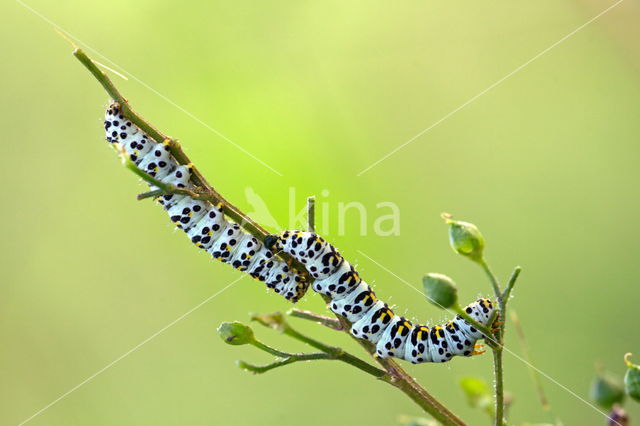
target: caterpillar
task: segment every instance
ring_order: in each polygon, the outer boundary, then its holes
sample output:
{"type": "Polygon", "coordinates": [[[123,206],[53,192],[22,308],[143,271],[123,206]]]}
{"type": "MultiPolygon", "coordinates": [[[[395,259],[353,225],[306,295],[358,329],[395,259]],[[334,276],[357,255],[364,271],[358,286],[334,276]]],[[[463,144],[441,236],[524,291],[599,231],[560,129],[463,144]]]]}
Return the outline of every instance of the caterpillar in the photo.
{"type": "MultiPolygon", "coordinates": [[[[214,205],[206,201],[194,199],[186,195],[176,194],[166,194],[157,198],[158,203],[164,207],[173,223],[184,232],[195,245],[211,254],[213,258],[229,264],[238,270],[247,272],[253,278],[263,282],[268,287],[292,302],[299,300],[307,291],[309,284],[302,274],[277,257],[255,237],[243,231],[239,225],[225,218],[222,204],[214,205]]],[[[171,154],[168,143],[161,144],[156,142],[124,116],[118,102],[111,102],[105,113],[104,126],[107,141],[112,144],[119,144],[138,168],[161,182],[173,185],[179,188],[189,189],[194,187],[191,178],[192,165],[180,165],[171,154]]]]}
{"type": "MultiPolygon", "coordinates": [[[[313,232],[299,231],[286,231],[277,235],[271,235],[265,238],[265,245],[275,252],[283,251],[302,263],[314,279],[312,286],[313,290],[330,298],[329,309],[352,323],[350,333],[357,338],[366,340],[376,345],[376,355],[382,358],[394,357],[406,360],[415,364],[429,362],[447,362],[455,356],[470,356],[482,353],[475,344],[483,335],[478,329],[458,315],[452,320],[442,325],[429,326],[413,324],[405,318],[394,313],[387,304],[377,298],[370,286],[362,280],[357,272],[332,245],[313,232]]],[[[483,325],[488,326],[494,311],[493,303],[487,298],[481,298],[465,307],[465,312],[472,318],[483,325]]]]}
{"type": "MultiPolygon", "coordinates": [[[[352,323],[351,334],[357,338],[369,341],[376,346],[376,355],[382,358],[395,357],[415,363],[434,362],[447,362],[455,356],[470,356],[479,354],[476,343],[483,335],[478,329],[458,315],[446,324],[430,326],[413,324],[404,317],[396,315],[386,303],[378,299],[371,288],[333,246],[313,232],[299,231],[285,231],[277,235],[269,235],[262,242],[242,229],[238,224],[225,218],[222,204],[216,205],[181,194],[165,194],[156,198],[177,228],[181,229],[196,246],[210,253],[212,257],[247,273],[290,301],[294,303],[304,296],[310,284],[306,277],[275,255],[280,252],[287,253],[304,266],[313,279],[312,290],[331,298],[329,309],[352,323]]],[[[192,189],[192,165],[180,165],[171,154],[169,144],[156,142],[124,116],[118,102],[112,102],[106,110],[104,124],[106,139],[110,144],[117,144],[124,150],[136,167],[158,180],[179,188],[192,189]]],[[[476,321],[488,326],[495,307],[489,298],[481,298],[465,307],[465,312],[476,321]]]]}

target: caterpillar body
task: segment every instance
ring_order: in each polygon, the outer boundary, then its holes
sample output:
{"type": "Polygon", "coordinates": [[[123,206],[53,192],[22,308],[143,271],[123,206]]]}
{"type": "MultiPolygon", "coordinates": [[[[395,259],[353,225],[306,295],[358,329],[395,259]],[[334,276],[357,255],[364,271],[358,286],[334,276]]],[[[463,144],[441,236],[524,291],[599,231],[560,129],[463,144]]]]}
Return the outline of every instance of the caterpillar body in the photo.
{"type": "MultiPolygon", "coordinates": [[[[213,205],[206,201],[196,200],[186,195],[174,194],[166,194],[157,199],[167,212],[171,220],[179,228],[183,230],[195,245],[211,254],[213,258],[232,265],[236,269],[246,272],[255,279],[265,282],[266,286],[294,303],[307,292],[309,284],[302,275],[278,258],[255,237],[243,231],[238,224],[229,221],[224,217],[222,205],[213,205]]],[[[107,142],[120,145],[139,169],[162,182],[186,189],[192,188],[191,177],[191,166],[179,165],[170,152],[168,144],[158,144],[123,115],[119,105],[114,102],[106,110],[104,124],[107,142]]]]}
{"type": "MultiPolygon", "coordinates": [[[[333,312],[344,317],[352,323],[350,332],[355,337],[369,341],[376,345],[376,355],[383,358],[394,357],[415,363],[434,362],[447,362],[455,356],[468,356],[483,353],[476,350],[476,341],[483,337],[482,333],[459,315],[444,325],[427,326],[414,324],[393,312],[386,303],[378,299],[369,285],[361,279],[355,270],[334,247],[315,233],[302,231],[286,231],[280,234],[265,238],[265,245],[276,252],[282,251],[289,254],[304,265],[315,280],[312,286],[313,290],[327,296],[331,299],[329,307],[333,312]]],[[[472,318],[483,325],[488,326],[494,311],[493,303],[487,298],[481,298],[465,307],[465,312],[472,318]]]]}
{"type": "MultiPolygon", "coordinates": [[[[331,298],[329,309],[353,323],[350,332],[355,337],[369,341],[376,345],[376,354],[382,358],[395,357],[415,363],[432,362],[446,362],[455,356],[469,356],[478,354],[475,343],[483,334],[460,316],[442,325],[430,326],[414,324],[393,312],[386,303],[378,299],[369,285],[361,279],[354,267],[347,262],[333,246],[314,233],[301,231],[286,231],[280,234],[267,236],[263,242],[243,231],[239,225],[225,218],[222,205],[216,205],[181,194],[166,194],[157,198],[175,225],[184,231],[193,243],[219,260],[247,273],[290,301],[296,303],[306,292],[310,284],[304,276],[273,254],[281,251],[287,253],[304,265],[313,279],[313,290],[331,298]]],[[[104,124],[107,142],[119,144],[138,168],[161,182],[187,189],[194,188],[191,178],[192,165],[180,165],[171,154],[169,145],[156,142],[124,116],[118,103],[114,101],[106,110],[104,124]]],[[[464,308],[468,315],[487,327],[495,309],[490,299],[482,297],[464,308]]]]}

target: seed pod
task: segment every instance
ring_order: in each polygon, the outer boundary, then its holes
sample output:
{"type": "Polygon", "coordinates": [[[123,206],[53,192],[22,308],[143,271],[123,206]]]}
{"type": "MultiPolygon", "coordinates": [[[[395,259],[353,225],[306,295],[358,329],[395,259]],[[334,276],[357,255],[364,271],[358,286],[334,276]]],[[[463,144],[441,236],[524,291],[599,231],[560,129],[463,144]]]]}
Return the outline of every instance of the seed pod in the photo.
{"type": "Polygon", "coordinates": [[[624,399],[624,390],[619,380],[607,374],[598,374],[594,379],[592,383],[590,395],[592,400],[601,407],[609,411],[615,403],[621,403],[624,399]]]}
{"type": "Polygon", "coordinates": [[[629,357],[631,356],[631,353],[627,353],[624,357],[625,362],[627,365],[628,369],[624,377],[624,381],[625,391],[630,397],[639,402],[640,402],[640,366],[634,364],[629,361],[629,357]]]}
{"type": "Polygon", "coordinates": [[[444,213],[441,216],[449,226],[449,236],[450,244],[454,251],[477,262],[483,261],[483,252],[485,244],[484,238],[477,227],[473,224],[466,222],[453,220],[451,215],[444,213]]]}
{"type": "Polygon", "coordinates": [[[451,308],[453,306],[457,303],[457,288],[455,282],[449,277],[443,274],[431,273],[427,273],[423,278],[424,293],[431,303],[445,309],[451,308]]]}
{"type": "Polygon", "coordinates": [[[225,343],[233,345],[242,345],[249,344],[255,341],[254,334],[251,328],[239,322],[223,322],[218,329],[218,333],[225,343]]]}

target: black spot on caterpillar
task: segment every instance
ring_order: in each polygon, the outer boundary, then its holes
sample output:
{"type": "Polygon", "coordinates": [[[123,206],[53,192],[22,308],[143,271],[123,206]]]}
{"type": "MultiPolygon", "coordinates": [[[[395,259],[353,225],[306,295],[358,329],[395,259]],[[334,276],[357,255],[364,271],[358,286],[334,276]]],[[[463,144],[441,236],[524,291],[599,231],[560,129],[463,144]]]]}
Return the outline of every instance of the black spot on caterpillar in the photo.
{"type": "MultiPolygon", "coordinates": [[[[333,246],[314,233],[302,231],[286,231],[278,235],[265,238],[265,245],[276,252],[282,251],[289,254],[306,266],[315,280],[312,289],[331,298],[330,309],[335,313],[344,317],[352,323],[351,334],[376,344],[376,355],[383,358],[395,357],[415,363],[430,362],[446,362],[455,356],[469,356],[479,353],[475,349],[475,342],[482,337],[482,333],[459,316],[443,325],[426,326],[413,324],[404,318],[395,314],[386,304],[378,299],[368,284],[361,279],[356,271],[340,254],[333,246]],[[314,247],[314,251],[295,250],[299,247],[314,247]]],[[[473,319],[487,326],[495,309],[490,299],[482,298],[463,308],[473,319]]]]}
{"type": "MultiPolygon", "coordinates": [[[[274,256],[272,252],[253,236],[243,231],[238,224],[229,221],[223,216],[222,205],[215,206],[205,201],[195,200],[186,195],[172,194],[159,197],[157,201],[164,207],[173,223],[185,232],[195,245],[207,251],[215,258],[249,274],[289,300],[295,302],[305,294],[309,285],[298,272],[274,256]]],[[[179,165],[166,146],[157,143],[128,120],[122,113],[117,103],[112,103],[106,110],[104,125],[107,142],[120,144],[137,167],[159,180],[183,188],[192,188],[190,166],[179,165]],[[118,133],[112,129],[119,129],[118,133]]]]}

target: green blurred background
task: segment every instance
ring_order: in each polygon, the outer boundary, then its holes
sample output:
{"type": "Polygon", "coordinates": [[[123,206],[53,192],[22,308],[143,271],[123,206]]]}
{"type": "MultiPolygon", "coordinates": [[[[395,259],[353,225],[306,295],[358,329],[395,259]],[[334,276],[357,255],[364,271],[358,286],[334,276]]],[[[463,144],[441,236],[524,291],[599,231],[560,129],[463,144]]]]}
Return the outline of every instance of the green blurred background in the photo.
{"type": "MultiPolygon", "coordinates": [[[[423,272],[444,272],[457,280],[464,303],[491,290],[478,267],[450,251],[440,212],[447,211],[479,225],[488,241],[487,257],[503,280],[517,263],[525,268],[512,303],[525,327],[535,365],[563,385],[586,398],[596,360],[621,377],[625,351],[640,353],[638,330],[638,180],[640,92],[639,3],[632,0],[623,3],[362,176],[355,175],[613,3],[597,0],[517,2],[364,1],[98,2],[32,0],[29,5],[283,174],[277,175],[136,81],[113,78],[138,111],[166,132],[181,139],[188,154],[220,192],[242,208],[252,210],[244,194],[248,186],[266,201],[276,220],[285,226],[289,219],[289,187],[295,187],[298,209],[312,193],[328,211],[329,226],[321,230],[399,312],[429,322],[448,317],[357,250],[419,287],[423,272]],[[371,232],[378,202],[395,202],[401,210],[401,235],[383,238],[371,232]],[[360,235],[357,214],[348,215],[345,235],[337,235],[337,203],[359,201],[368,209],[367,235],[360,235]]],[[[0,72],[5,194],[0,216],[2,222],[0,324],[0,423],[19,424],[241,275],[197,251],[152,202],[136,202],[135,194],[145,189],[123,168],[102,138],[101,118],[108,96],[71,55],[71,49],[43,20],[14,1],[0,5],[4,23],[0,28],[4,57],[0,72]]],[[[329,362],[295,365],[259,377],[237,370],[233,361],[267,362],[271,358],[251,348],[225,346],[214,332],[220,321],[248,319],[248,313],[286,310],[291,306],[253,281],[245,278],[34,418],[32,425],[104,424],[347,425],[393,425],[400,414],[417,415],[420,411],[400,393],[344,365],[329,362]]],[[[483,415],[467,407],[457,382],[467,375],[491,380],[491,355],[439,365],[406,366],[412,375],[471,424],[487,424],[483,415]]],[[[549,421],[538,402],[525,364],[506,354],[506,388],[515,396],[509,424],[549,421]]],[[[566,425],[604,423],[602,415],[548,380],[543,380],[554,412],[566,425]]],[[[362,355],[350,338],[296,321],[299,328],[362,355]]],[[[258,329],[261,339],[287,350],[306,349],[268,330],[258,329]]],[[[298,306],[322,313],[322,300],[311,292],[298,306]]],[[[506,345],[521,357],[522,351],[511,328],[506,345]]],[[[640,421],[640,408],[628,403],[631,418],[640,421]]]]}

